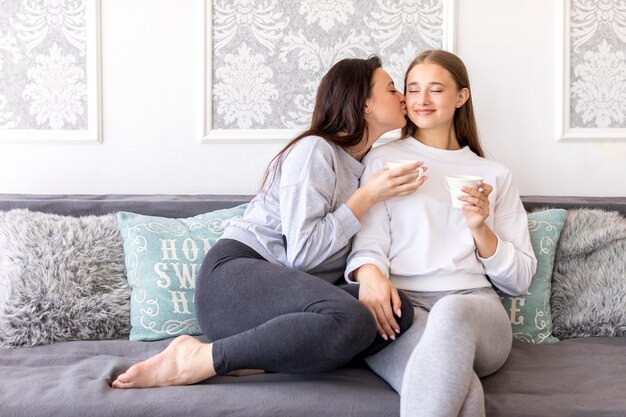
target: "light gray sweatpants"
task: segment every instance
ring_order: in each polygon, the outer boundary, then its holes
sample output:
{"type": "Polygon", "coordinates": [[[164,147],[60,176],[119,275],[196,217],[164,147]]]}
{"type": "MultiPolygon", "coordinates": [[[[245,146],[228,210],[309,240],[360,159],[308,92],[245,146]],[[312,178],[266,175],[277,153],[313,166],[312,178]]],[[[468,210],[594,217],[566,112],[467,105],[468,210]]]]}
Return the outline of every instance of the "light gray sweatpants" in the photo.
{"type": "Polygon", "coordinates": [[[474,289],[444,292],[418,292],[404,291],[413,302],[415,313],[413,325],[402,336],[378,353],[365,359],[370,368],[389,383],[401,396],[401,417],[458,417],[485,417],[484,395],[479,378],[495,372],[504,364],[511,350],[512,336],[510,321],[495,291],[491,288],[474,289]]]}

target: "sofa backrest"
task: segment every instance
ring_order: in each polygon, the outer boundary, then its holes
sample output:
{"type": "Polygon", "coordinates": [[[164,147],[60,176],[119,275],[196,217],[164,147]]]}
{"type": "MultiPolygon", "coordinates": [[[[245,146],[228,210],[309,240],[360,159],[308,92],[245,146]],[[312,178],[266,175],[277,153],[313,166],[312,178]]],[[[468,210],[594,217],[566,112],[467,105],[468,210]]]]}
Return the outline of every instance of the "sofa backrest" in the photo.
{"type": "MultiPolygon", "coordinates": [[[[85,194],[75,195],[0,194],[0,211],[4,211],[18,208],[26,208],[30,210],[63,215],[79,216],[88,215],[101,215],[122,210],[141,214],[168,217],[187,217],[248,202],[252,199],[253,195],[224,195],[218,194],[196,195],[124,195],[120,194],[90,195],[85,194]]],[[[545,196],[522,196],[522,200],[526,209],[530,211],[539,208],[555,207],[568,209],[585,207],[602,209],[612,211],[617,211],[626,217],[626,197],[579,197],[545,196]]]]}
{"type": "Polygon", "coordinates": [[[522,201],[527,211],[531,211],[542,208],[561,208],[565,209],[584,208],[600,209],[610,211],[617,211],[626,217],[626,197],[597,197],[551,196],[522,196],[522,201]]]}
{"type": "Polygon", "coordinates": [[[232,207],[250,201],[253,196],[243,195],[124,195],[117,194],[95,195],[45,195],[23,194],[0,194],[0,211],[4,211],[18,208],[24,208],[35,211],[73,216],[102,215],[124,210],[140,214],[174,218],[189,217],[215,210],[232,207]]]}

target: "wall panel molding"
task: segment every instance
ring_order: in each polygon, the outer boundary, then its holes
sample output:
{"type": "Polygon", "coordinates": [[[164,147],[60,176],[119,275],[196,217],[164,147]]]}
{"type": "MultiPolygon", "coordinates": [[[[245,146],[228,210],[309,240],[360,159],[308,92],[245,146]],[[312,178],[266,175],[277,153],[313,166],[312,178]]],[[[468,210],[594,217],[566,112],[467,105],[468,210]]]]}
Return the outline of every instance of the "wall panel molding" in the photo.
{"type": "Polygon", "coordinates": [[[1,0],[0,5],[5,13],[1,16],[0,53],[0,72],[4,71],[0,83],[0,143],[100,143],[101,137],[100,0],[84,0],[80,2],[40,3],[37,8],[23,0],[1,0]]]}
{"type": "MultiPolygon", "coordinates": [[[[384,0],[375,3],[365,0],[338,0],[334,3],[311,0],[299,0],[295,2],[280,2],[276,0],[254,1],[250,9],[240,10],[229,0],[201,0],[198,24],[202,29],[201,71],[198,75],[203,91],[198,100],[198,108],[203,110],[197,126],[201,143],[274,143],[287,142],[307,127],[319,79],[335,61],[348,57],[365,57],[374,53],[382,57],[384,67],[390,72],[400,89],[405,69],[412,58],[424,49],[439,48],[454,51],[456,44],[456,0],[384,0]]],[[[397,137],[400,132],[390,132],[385,138],[397,137]]]]}
{"type": "Polygon", "coordinates": [[[556,92],[557,108],[556,137],[558,141],[613,141],[626,140],[626,4],[618,2],[608,8],[606,2],[595,0],[560,0],[555,3],[557,8],[556,37],[556,92]]]}

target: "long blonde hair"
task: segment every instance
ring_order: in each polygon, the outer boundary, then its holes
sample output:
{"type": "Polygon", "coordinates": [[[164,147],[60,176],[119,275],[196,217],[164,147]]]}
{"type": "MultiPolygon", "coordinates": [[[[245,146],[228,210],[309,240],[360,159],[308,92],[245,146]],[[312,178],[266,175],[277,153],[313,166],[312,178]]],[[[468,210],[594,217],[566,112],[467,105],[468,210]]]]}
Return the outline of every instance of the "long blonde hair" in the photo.
{"type": "MultiPolygon", "coordinates": [[[[474,114],[468,73],[464,64],[460,58],[454,54],[443,50],[426,50],[416,57],[409,66],[405,74],[404,80],[406,96],[406,92],[407,78],[410,71],[417,65],[424,63],[431,63],[436,64],[447,70],[451,75],[459,90],[466,88],[470,91],[470,95],[467,101],[460,108],[456,109],[454,116],[454,127],[458,142],[461,147],[468,146],[473,152],[479,156],[484,157],[484,153],[481,146],[474,114]]],[[[419,127],[414,124],[408,117],[407,124],[402,130],[402,137],[412,136],[416,138],[419,133],[419,127]]]]}

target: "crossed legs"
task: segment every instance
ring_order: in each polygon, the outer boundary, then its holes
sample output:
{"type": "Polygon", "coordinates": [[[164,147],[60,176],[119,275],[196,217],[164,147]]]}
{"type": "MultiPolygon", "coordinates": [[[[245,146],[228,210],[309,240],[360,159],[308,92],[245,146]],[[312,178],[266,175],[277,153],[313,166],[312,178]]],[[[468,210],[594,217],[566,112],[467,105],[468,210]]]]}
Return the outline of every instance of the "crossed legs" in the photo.
{"type": "Polygon", "coordinates": [[[505,362],[510,351],[512,339],[509,320],[496,294],[489,288],[457,292],[441,293],[408,293],[416,306],[413,326],[394,344],[387,347],[377,354],[365,359],[368,365],[401,394],[401,417],[426,416],[432,417],[484,416],[484,397],[479,378],[497,371],[505,362]]]}
{"type": "Polygon", "coordinates": [[[341,366],[367,347],[376,338],[376,326],[371,313],[349,293],[312,275],[268,262],[247,246],[233,240],[220,240],[209,252],[202,266],[196,285],[195,305],[199,324],[204,333],[213,343],[203,343],[189,336],[179,336],[162,352],[129,368],[111,384],[116,388],[129,388],[192,384],[214,376],[245,369],[259,369],[267,371],[294,373],[312,373],[325,371],[341,366]]]}

